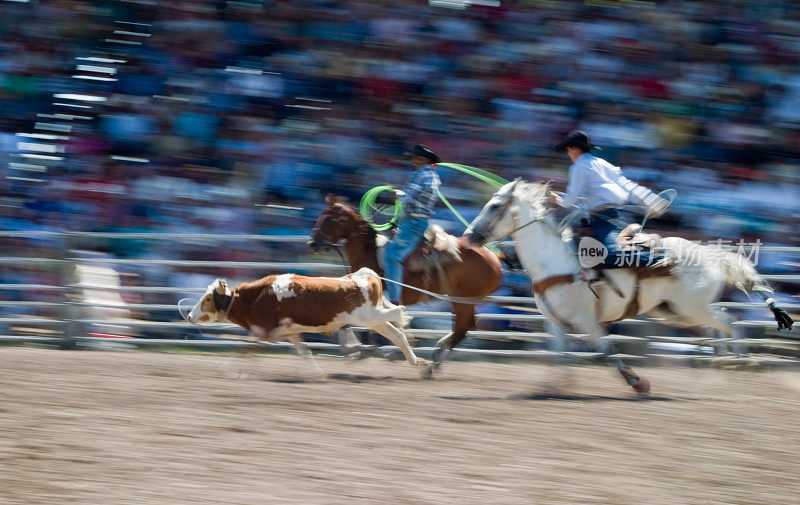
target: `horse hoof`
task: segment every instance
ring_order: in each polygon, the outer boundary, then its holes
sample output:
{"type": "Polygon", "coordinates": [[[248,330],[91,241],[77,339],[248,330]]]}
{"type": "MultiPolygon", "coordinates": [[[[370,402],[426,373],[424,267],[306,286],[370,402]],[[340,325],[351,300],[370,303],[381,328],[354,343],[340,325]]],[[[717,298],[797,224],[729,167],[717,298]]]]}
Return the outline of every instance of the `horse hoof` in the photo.
{"type": "Polygon", "coordinates": [[[434,366],[432,365],[428,365],[428,366],[421,370],[420,374],[423,379],[429,380],[433,380],[434,378],[434,366]]]}
{"type": "Polygon", "coordinates": [[[651,388],[648,380],[637,375],[631,368],[626,366],[626,367],[620,369],[619,372],[627,383],[629,385],[637,392],[642,394],[649,393],[651,388]]]}
{"type": "Polygon", "coordinates": [[[443,347],[438,347],[432,352],[431,359],[435,367],[440,367],[450,354],[450,350],[443,347]]]}
{"type": "Polygon", "coordinates": [[[646,379],[640,378],[638,382],[631,387],[638,393],[642,394],[646,394],[650,392],[651,388],[650,382],[646,379]]]}

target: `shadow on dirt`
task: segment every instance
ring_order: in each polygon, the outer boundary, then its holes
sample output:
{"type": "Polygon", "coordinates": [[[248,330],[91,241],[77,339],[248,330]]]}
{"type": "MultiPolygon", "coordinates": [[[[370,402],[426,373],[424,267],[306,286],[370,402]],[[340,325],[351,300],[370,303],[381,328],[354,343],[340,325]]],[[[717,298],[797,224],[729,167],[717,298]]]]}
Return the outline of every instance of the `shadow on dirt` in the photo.
{"type": "MultiPolygon", "coordinates": [[[[335,373],[327,375],[327,381],[347,382],[352,383],[380,383],[403,382],[427,382],[427,380],[420,378],[415,378],[387,376],[375,376],[359,374],[335,373]]],[[[274,378],[266,380],[268,382],[298,384],[305,383],[313,383],[319,381],[308,381],[298,378],[274,378]]]]}
{"type": "Polygon", "coordinates": [[[505,397],[487,396],[440,396],[440,398],[448,400],[469,401],[497,401],[516,400],[539,401],[569,401],[592,402],[614,401],[623,402],[662,402],[683,401],[692,400],[687,398],[674,398],[659,396],[621,396],[617,397],[613,396],[569,394],[549,393],[522,393],[518,394],[511,394],[505,397]]]}

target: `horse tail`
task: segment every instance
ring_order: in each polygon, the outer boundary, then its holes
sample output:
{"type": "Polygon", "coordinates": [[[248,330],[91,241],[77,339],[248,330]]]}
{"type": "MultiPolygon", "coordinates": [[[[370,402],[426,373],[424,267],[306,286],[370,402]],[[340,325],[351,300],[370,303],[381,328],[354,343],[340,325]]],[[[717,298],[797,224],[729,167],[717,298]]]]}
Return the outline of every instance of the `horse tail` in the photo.
{"type": "Polygon", "coordinates": [[[729,251],[720,251],[721,257],[721,263],[726,283],[739,289],[749,295],[750,291],[755,292],[771,293],[774,291],[769,284],[757,271],[754,264],[748,259],[741,254],[729,251]]]}
{"type": "Polygon", "coordinates": [[[784,329],[791,330],[794,321],[785,310],[778,307],[775,300],[770,296],[774,291],[767,281],[758,273],[753,263],[740,254],[723,250],[721,259],[726,282],[748,294],[752,291],[760,295],[764,300],[767,307],[771,310],[778,325],[778,330],[784,329]]]}

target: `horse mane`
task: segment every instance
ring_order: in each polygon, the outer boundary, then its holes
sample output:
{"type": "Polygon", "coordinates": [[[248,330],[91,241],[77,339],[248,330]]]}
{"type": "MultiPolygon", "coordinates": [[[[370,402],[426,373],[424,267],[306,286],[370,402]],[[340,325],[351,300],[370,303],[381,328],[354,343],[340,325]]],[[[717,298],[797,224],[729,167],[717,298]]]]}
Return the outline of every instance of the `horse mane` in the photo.
{"type": "Polygon", "coordinates": [[[547,200],[550,188],[550,183],[532,182],[517,180],[515,183],[514,192],[515,196],[535,207],[539,210],[547,200]]]}
{"type": "Polygon", "coordinates": [[[550,182],[530,182],[517,179],[514,191],[514,195],[522,201],[531,205],[539,219],[547,222],[550,226],[560,236],[562,241],[569,242],[573,240],[573,233],[571,227],[565,226],[561,229],[556,230],[556,225],[553,219],[553,211],[547,206],[550,190],[550,182]]]}

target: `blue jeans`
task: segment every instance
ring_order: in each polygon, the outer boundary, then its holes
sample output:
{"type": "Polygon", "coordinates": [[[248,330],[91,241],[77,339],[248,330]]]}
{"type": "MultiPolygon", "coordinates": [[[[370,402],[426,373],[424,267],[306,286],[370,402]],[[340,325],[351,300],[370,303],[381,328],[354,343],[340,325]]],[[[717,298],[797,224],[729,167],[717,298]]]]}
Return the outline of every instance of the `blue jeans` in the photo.
{"type": "Polygon", "coordinates": [[[617,243],[617,237],[622,230],[618,225],[607,221],[611,219],[624,222],[624,218],[617,209],[607,209],[601,212],[592,215],[588,224],[593,237],[604,244],[608,251],[608,255],[603,264],[604,268],[621,268],[633,266],[647,266],[665,257],[661,254],[653,253],[648,250],[620,249],[617,243]]]}
{"type": "MultiPolygon", "coordinates": [[[[402,283],[403,277],[403,261],[418,245],[423,238],[428,225],[429,218],[407,216],[401,221],[396,236],[385,246],[384,255],[385,277],[402,283]]],[[[399,285],[387,282],[387,294],[390,301],[399,303],[402,289],[399,285]]]]}

